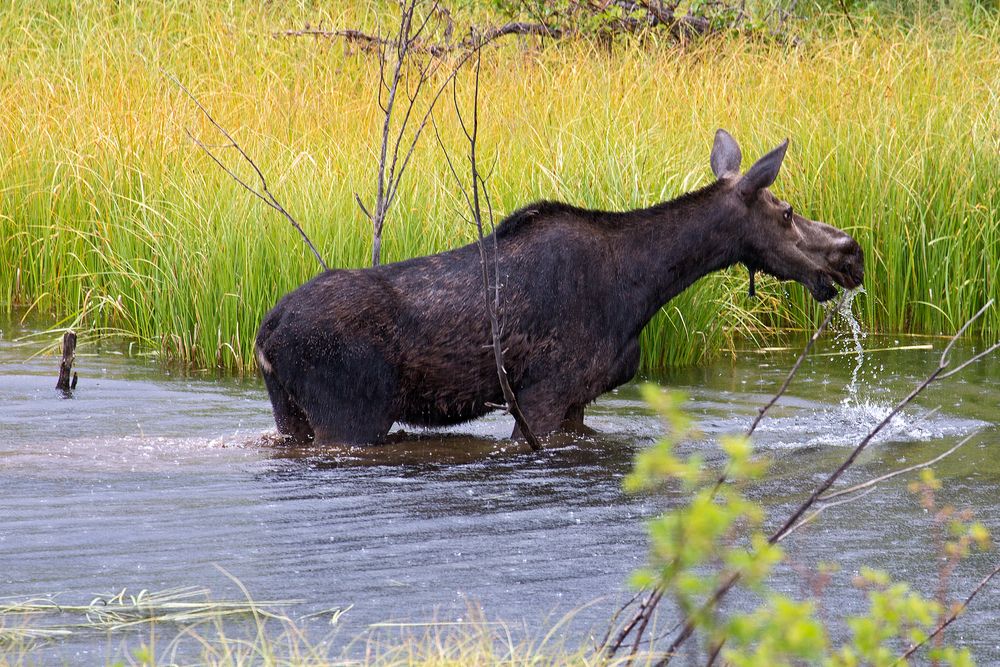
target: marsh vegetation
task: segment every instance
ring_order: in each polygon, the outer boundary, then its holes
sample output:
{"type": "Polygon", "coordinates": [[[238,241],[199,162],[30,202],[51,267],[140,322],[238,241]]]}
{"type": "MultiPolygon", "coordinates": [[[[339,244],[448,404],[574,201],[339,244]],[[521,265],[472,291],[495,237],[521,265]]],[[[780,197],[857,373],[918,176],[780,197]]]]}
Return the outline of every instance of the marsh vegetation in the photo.
{"type": "MultiPolygon", "coordinates": [[[[370,254],[370,235],[353,193],[370,194],[381,127],[374,91],[379,66],[369,53],[338,41],[271,36],[276,31],[306,24],[374,26],[376,13],[348,2],[332,15],[311,6],[153,2],[117,6],[93,1],[53,6],[15,0],[0,18],[8,45],[2,68],[0,147],[0,293],[4,305],[52,315],[63,325],[125,335],[145,348],[197,366],[252,370],[252,338],[262,315],[283,294],[316,274],[318,266],[289,226],[234,185],[186,136],[187,128],[210,144],[219,137],[159,68],[183,81],[258,160],[332,267],[364,266],[370,254]]],[[[856,33],[837,23],[804,29],[800,46],[725,36],[682,45],[625,40],[610,50],[585,39],[558,43],[508,41],[484,54],[480,141],[495,207],[502,214],[541,197],[607,210],[652,205],[710,181],[704,160],[714,129],[724,125],[743,141],[746,153],[758,155],[787,135],[794,146],[777,192],[809,216],[841,227],[860,241],[869,260],[860,317],[873,332],[938,334],[951,332],[982,305],[996,282],[1000,170],[998,78],[1000,52],[996,14],[984,13],[975,23],[933,14],[904,23],[860,18],[856,33]]],[[[816,312],[804,290],[761,280],[759,299],[748,299],[744,270],[709,278],[670,304],[643,334],[645,368],[691,363],[734,348],[734,337],[811,326],[816,312]]],[[[384,260],[394,261],[458,246],[474,238],[436,143],[420,142],[385,231],[384,260]]],[[[455,118],[442,112],[437,119],[445,142],[455,154],[463,153],[455,118]]],[[[1000,316],[992,312],[973,333],[993,334],[1000,330],[1000,316]]]]}

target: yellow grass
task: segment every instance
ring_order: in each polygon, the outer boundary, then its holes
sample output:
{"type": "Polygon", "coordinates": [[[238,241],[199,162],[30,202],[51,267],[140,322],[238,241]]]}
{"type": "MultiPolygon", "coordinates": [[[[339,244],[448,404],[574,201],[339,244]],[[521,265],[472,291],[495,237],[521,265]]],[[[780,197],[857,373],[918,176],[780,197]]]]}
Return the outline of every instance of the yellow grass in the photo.
{"type": "MultiPolygon", "coordinates": [[[[281,295],[317,273],[318,265],[287,223],[234,185],[185,135],[186,128],[211,145],[222,142],[159,68],[182,80],[257,159],[278,197],[303,225],[332,267],[364,266],[370,254],[370,233],[353,197],[372,198],[381,119],[375,98],[379,71],[372,56],[337,41],[272,37],[272,32],[306,24],[376,27],[380,17],[365,5],[350,3],[326,17],[304,3],[203,2],[170,0],[127,3],[14,1],[0,16],[5,48],[0,69],[0,305],[51,314],[62,323],[126,335],[165,355],[198,365],[250,369],[252,339],[261,317],[281,295]]],[[[868,254],[867,292],[859,316],[867,327],[884,332],[949,333],[996,292],[1000,247],[1000,29],[994,19],[976,24],[919,21],[915,27],[860,25],[860,33],[814,33],[799,48],[729,37],[681,47],[667,43],[624,44],[608,51],[584,41],[545,46],[513,40],[484,54],[481,143],[495,207],[504,214],[536,198],[559,198],[582,206],[625,208],[649,205],[709,182],[708,152],[715,128],[726,127],[739,139],[748,162],[789,136],[792,146],[774,190],[804,213],[855,234],[868,254]]],[[[810,325],[819,311],[802,288],[763,279],[758,300],[747,298],[745,270],[737,269],[706,279],[667,306],[644,334],[646,367],[693,362],[731,346],[734,335],[810,325]]],[[[446,249],[474,238],[436,141],[423,137],[388,222],[384,251],[389,261],[446,249]]],[[[436,116],[445,144],[460,155],[460,132],[448,104],[436,116]]],[[[985,318],[979,333],[1000,333],[1000,312],[985,318]]]]}

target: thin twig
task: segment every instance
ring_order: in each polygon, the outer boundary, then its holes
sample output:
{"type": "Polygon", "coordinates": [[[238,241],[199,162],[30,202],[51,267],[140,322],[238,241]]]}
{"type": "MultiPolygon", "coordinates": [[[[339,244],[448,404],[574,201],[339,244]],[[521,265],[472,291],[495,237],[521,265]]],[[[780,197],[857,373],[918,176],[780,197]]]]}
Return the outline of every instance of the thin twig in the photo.
{"type": "Polygon", "coordinates": [[[838,0],[838,1],[843,12],[849,23],[851,30],[854,35],[857,35],[857,29],[855,24],[846,5],[845,0],[838,0]]]}
{"type": "Polygon", "coordinates": [[[970,358],[957,367],[941,375],[939,379],[945,379],[959,372],[968,366],[982,359],[1000,348],[1000,342],[997,342],[982,352],[970,358]]]}
{"type": "Polygon", "coordinates": [[[329,270],[329,268],[316,248],[300,225],[271,192],[263,172],[229,132],[217,122],[207,109],[174,75],[160,68],[161,73],[178,87],[198,108],[210,122],[230,143],[224,147],[235,148],[243,159],[248,163],[256,174],[260,182],[260,192],[240,178],[219,159],[204,143],[200,141],[187,129],[185,130],[189,137],[219,166],[232,178],[245,189],[269,206],[283,215],[296,230],[310,249],[324,270],[329,270]]]}
{"type": "MultiPolygon", "coordinates": [[[[429,44],[415,40],[406,48],[417,53],[425,53],[439,58],[450,53],[474,49],[479,42],[491,42],[503,37],[513,35],[558,38],[566,36],[571,33],[545,23],[509,22],[502,25],[483,29],[474,27],[467,38],[456,44],[429,44]]],[[[349,42],[360,43],[365,50],[379,50],[392,46],[398,46],[401,40],[397,39],[388,39],[368,34],[356,29],[337,29],[329,30],[307,28],[299,30],[288,30],[272,33],[274,37],[296,37],[307,36],[329,38],[342,38],[349,42]]]]}
{"type": "MultiPolygon", "coordinates": [[[[944,349],[939,362],[940,367],[947,367],[950,363],[950,353],[957,341],[973,323],[983,315],[995,302],[992,298],[982,307],[967,321],[962,326],[950,340],[944,349]]],[[[974,361],[976,361],[995,349],[1000,345],[1000,341],[984,352],[967,361],[954,370],[949,372],[950,375],[960,370],[974,361]]]]}
{"type": "Polygon", "coordinates": [[[1000,573],[1000,564],[995,569],[982,579],[975,589],[973,589],[960,606],[955,609],[949,617],[940,623],[935,630],[928,635],[924,640],[913,645],[896,660],[893,665],[899,664],[905,661],[928,642],[942,633],[947,627],[953,623],[972,601],[987,585],[990,581],[1000,573]]]}
{"type": "MultiPolygon", "coordinates": [[[[646,611],[659,602],[663,592],[661,588],[655,588],[650,591],[646,599],[641,603],[639,608],[635,614],[622,627],[616,635],[614,640],[611,645],[607,645],[607,637],[603,644],[605,655],[608,657],[614,656],[631,633],[646,616],[646,611]]],[[[616,620],[625,607],[633,604],[635,597],[615,613],[614,617],[616,620]]]]}
{"type": "MultiPolygon", "coordinates": [[[[386,194],[387,164],[387,156],[393,109],[410,41],[410,29],[412,17],[416,4],[416,0],[411,0],[408,5],[403,6],[396,41],[396,59],[390,84],[386,84],[384,74],[388,43],[381,43],[379,53],[380,80],[381,86],[387,90],[387,100],[382,104],[380,95],[380,106],[383,110],[383,118],[382,137],[377,176],[377,188],[374,209],[374,215],[370,217],[372,225],[372,266],[380,265],[382,232],[388,207],[386,194]]],[[[395,158],[409,115],[408,111],[396,138],[393,163],[388,175],[390,189],[394,174],[395,158]]],[[[417,86],[418,90],[422,81],[417,86]]]]}
{"type": "Polygon", "coordinates": [[[641,644],[642,639],[649,622],[665,591],[661,588],[654,591],[647,606],[647,612],[643,617],[636,631],[636,635],[629,653],[630,657],[634,657],[637,653],[641,644]]]}
{"type": "Polygon", "coordinates": [[[888,473],[884,475],[839,491],[833,492],[823,495],[817,499],[821,502],[826,502],[835,498],[853,493],[876,485],[887,480],[916,470],[928,467],[937,463],[956,451],[972,439],[980,431],[976,431],[963,439],[954,446],[931,460],[888,473]]]}
{"type": "Polygon", "coordinates": [[[777,541],[782,541],[789,535],[803,526],[815,520],[821,513],[830,508],[850,503],[860,499],[874,492],[877,489],[871,488],[857,495],[834,502],[822,505],[814,511],[781,535],[777,541]]]}
{"type": "Polygon", "coordinates": [[[408,104],[396,132],[392,131],[392,117],[404,68],[412,53],[420,52],[418,36],[425,29],[437,6],[436,2],[415,33],[411,33],[413,14],[420,0],[409,0],[402,13],[396,38],[391,40],[376,40],[378,46],[380,81],[379,105],[383,112],[382,139],[379,156],[374,206],[366,207],[356,192],[355,199],[372,225],[372,266],[381,262],[381,242],[385,221],[398,193],[400,183],[414,153],[418,140],[432,118],[433,111],[440,97],[464,65],[490,43],[502,35],[494,34],[479,38],[472,36],[462,44],[464,52],[437,88],[419,122],[416,126],[400,159],[405,144],[404,139],[421,90],[437,71],[439,64],[421,66],[412,92],[407,92],[408,104]],[[391,78],[386,80],[385,72],[388,61],[387,51],[390,46],[394,47],[394,63],[391,78]],[[383,89],[387,96],[383,99],[383,89]]]}
{"type": "Polygon", "coordinates": [[[490,229],[494,231],[493,212],[485,182],[478,169],[477,154],[478,130],[478,106],[482,48],[476,48],[476,58],[471,126],[467,125],[457,98],[457,86],[452,78],[452,93],[455,110],[468,142],[472,185],[471,196],[459,177],[452,161],[437,131],[436,122],[432,122],[438,142],[445,154],[447,163],[469,206],[477,230],[483,291],[490,328],[492,345],[498,378],[508,411],[514,418],[518,431],[533,451],[540,451],[542,447],[521,409],[509,380],[503,359],[502,330],[499,319],[500,302],[499,259],[499,246],[494,232],[494,280],[492,289],[490,277],[490,259],[487,251],[480,197],[481,191],[487,203],[490,229]]]}
{"type": "Polygon", "coordinates": [[[600,642],[595,645],[595,652],[600,652],[607,646],[611,633],[616,625],[617,621],[621,614],[637,600],[641,596],[643,591],[639,590],[632,597],[615,611],[611,618],[606,631],[600,642]]]}

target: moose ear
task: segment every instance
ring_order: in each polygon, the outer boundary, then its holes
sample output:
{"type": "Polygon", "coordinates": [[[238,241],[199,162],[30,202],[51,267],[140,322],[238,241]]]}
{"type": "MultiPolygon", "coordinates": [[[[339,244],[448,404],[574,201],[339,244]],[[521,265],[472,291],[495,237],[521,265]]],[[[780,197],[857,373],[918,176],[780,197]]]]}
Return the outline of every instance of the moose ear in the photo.
{"type": "Polygon", "coordinates": [[[722,129],[718,129],[716,133],[710,159],[711,168],[718,179],[731,175],[738,175],[742,157],[740,149],[736,141],[729,133],[722,129]]]}
{"type": "Polygon", "coordinates": [[[740,193],[745,197],[751,197],[761,190],[770,186],[776,179],[788,146],[788,138],[779,146],[761,158],[746,172],[739,185],[740,193]]]}

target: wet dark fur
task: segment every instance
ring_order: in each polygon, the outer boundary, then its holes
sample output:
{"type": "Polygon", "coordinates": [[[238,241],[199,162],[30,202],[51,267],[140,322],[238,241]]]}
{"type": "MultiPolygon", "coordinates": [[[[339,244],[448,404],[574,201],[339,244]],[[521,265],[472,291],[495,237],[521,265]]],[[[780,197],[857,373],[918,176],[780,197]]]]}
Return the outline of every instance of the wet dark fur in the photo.
{"type": "MultiPolygon", "coordinates": [[[[705,188],[651,208],[619,213],[589,210],[553,202],[537,202],[510,215],[494,231],[500,262],[504,363],[527,422],[540,434],[563,428],[583,427],[584,407],[603,393],[630,380],[639,368],[639,333],[659,308],[701,276],[739,262],[811,285],[817,298],[826,298],[832,275],[843,284],[843,276],[768,254],[786,244],[789,258],[799,257],[789,238],[791,223],[781,229],[779,201],[762,195],[749,204],[738,193],[739,181],[726,177],[705,188]]],[[[484,299],[479,248],[473,244],[442,253],[369,269],[327,271],[284,297],[264,319],[255,345],[279,430],[302,441],[313,437],[320,442],[379,442],[395,421],[434,427],[468,421],[491,410],[489,404],[502,404],[484,299]]],[[[816,229],[814,245],[832,256],[838,266],[850,264],[860,283],[860,250],[852,239],[835,228],[796,217],[804,230],[816,229]]],[[[486,247],[492,250],[495,237],[486,238],[486,247]]]]}
{"type": "MultiPolygon", "coordinates": [[[[327,271],[284,297],[263,321],[256,341],[262,369],[280,431],[300,438],[367,443],[382,439],[395,421],[435,427],[467,421],[490,411],[486,404],[504,402],[496,374],[482,289],[479,249],[473,244],[447,252],[368,269],[327,271]]],[[[504,361],[528,422],[541,433],[557,429],[566,419],[582,424],[583,407],[601,394],[632,379],[639,365],[639,332],[661,305],[701,275],[736,262],[734,242],[722,236],[707,242],[703,233],[685,233],[680,222],[691,219],[718,184],[653,208],[623,213],[587,210],[555,202],[539,202],[513,213],[495,229],[500,258],[504,361]]]]}

